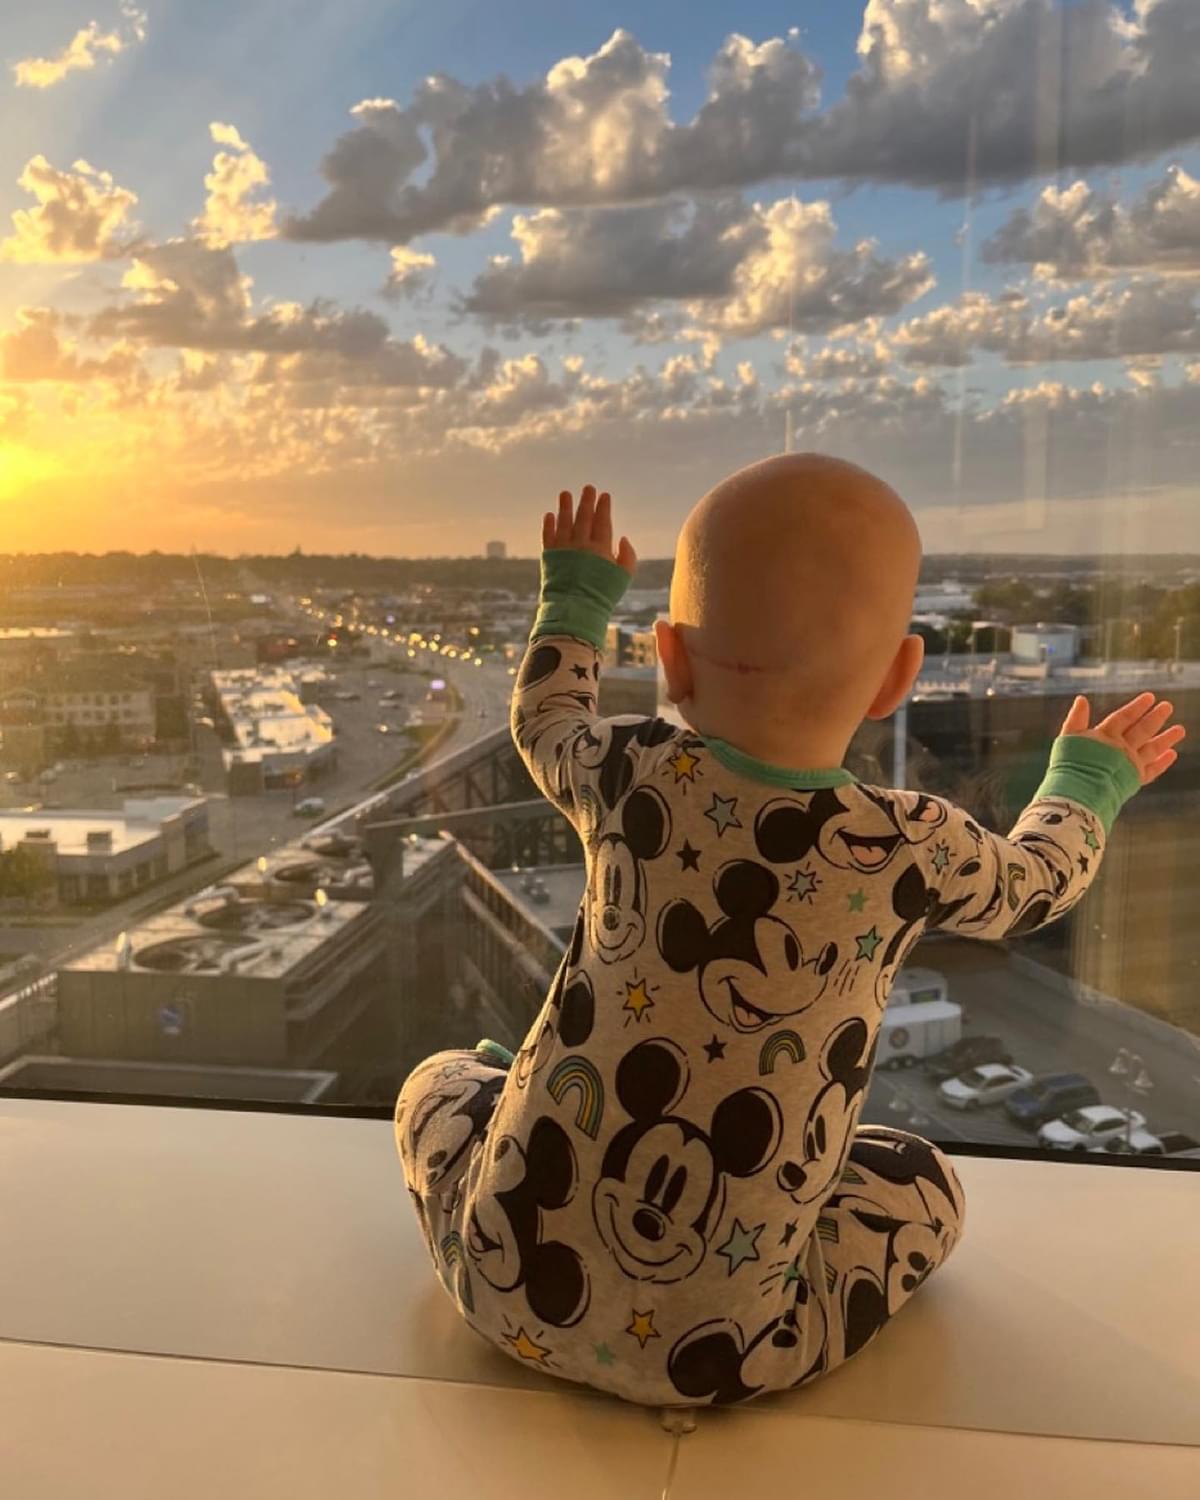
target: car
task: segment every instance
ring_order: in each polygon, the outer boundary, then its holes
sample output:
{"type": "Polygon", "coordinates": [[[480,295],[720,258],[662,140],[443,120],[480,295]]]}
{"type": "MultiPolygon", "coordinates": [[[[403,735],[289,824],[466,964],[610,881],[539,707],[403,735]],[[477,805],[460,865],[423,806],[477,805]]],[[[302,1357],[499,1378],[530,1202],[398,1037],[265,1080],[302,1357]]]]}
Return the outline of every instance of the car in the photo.
{"type": "Polygon", "coordinates": [[[305,817],[315,817],[324,814],[326,807],[324,799],[316,796],[300,799],[294,806],[293,813],[298,816],[305,817]]]}
{"type": "Polygon", "coordinates": [[[1043,1124],[1038,1132],[1038,1143],[1046,1148],[1082,1151],[1091,1146],[1145,1127],[1146,1119],[1139,1111],[1100,1104],[1095,1104],[1077,1109],[1043,1124]]]}
{"type": "Polygon", "coordinates": [[[353,690],[342,690],[337,692],[334,696],[337,700],[345,702],[360,701],[362,695],[358,692],[353,690]]]}
{"type": "Polygon", "coordinates": [[[381,702],[393,702],[401,699],[403,695],[401,689],[393,688],[385,691],[381,697],[381,702]]]}
{"type": "Polygon", "coordinates": [[[368,689],[374,689],[378,687],[377,681],[373,679],[368,679],[365,684],[368,689]]]}
{"type": "Polygon", "coordinates": [[[1005,1111],[1017,1123],[1033,1129],[1071,1110],[1100,1103],[1099,1094],[1095,1087],[1084,1075],[1076,1073],[1058,1073],[1038,1076],[1031,1084],[1005,1099],[1005,1111]]]}
{"type": "Polygon", "coordinates": [[[1146,1155],[1200,1159],[1200,1141],[1180,1132],[1168,1132],[1161,1135],[1156,1135],[1143,1128],[1134,1128],[1127,1132],[1114,1136],[1102,1143],[1087,1147],[1090,1153],[1115,1156],[1130,1155],[1146,1155]]]}
{"type": "Polygon", "coordinates": [[[5,781],[10,784],[18,783],[22,779],[19,771],[14,770],[10,770],[5,773],[5,781]]]}
{"type": "Polygon", "coordinates": [[[941,1083],[938,1090],[940,1101],[957,1109],[971,1110],[1002,1101],[1014,1092],[1027,1086],[1033,1079],[1032,1072],[1014,1065],[998,1064],[982,1064],[941,1083]]]}
{"type": "Polygon", "coordinates": [[[933,1079],[942,1080],[956,1076],[968,1069],[983,1064],[1011,1064],[1013,1059],[1002,1039],[988,1034],[964,1038],[925,1060],[924,1066],[933,1079]]]}
{"type": "Polygon", "coordinates": [[[196,720],[197,726],[211,730],[215,728],[214,722],[212,718],[208,716],[202,716],[196,720]]]}

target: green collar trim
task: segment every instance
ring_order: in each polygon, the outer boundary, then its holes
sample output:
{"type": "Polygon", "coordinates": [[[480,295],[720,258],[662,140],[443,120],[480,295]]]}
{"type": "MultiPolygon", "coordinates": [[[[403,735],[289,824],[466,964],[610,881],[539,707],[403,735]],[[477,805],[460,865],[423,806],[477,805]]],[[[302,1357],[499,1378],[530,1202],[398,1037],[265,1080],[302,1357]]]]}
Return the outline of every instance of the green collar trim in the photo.
{"type": "Polygon", "coordinates": [[[839,787],[856,783],[857,778],[843,767],[823,769],[796,769],[781,767],[754,757],[740,750],[725,740],[700,736],[706,746],[721,763],[729,769],[747,777],[773,785],[805,790],[839,787]]]}

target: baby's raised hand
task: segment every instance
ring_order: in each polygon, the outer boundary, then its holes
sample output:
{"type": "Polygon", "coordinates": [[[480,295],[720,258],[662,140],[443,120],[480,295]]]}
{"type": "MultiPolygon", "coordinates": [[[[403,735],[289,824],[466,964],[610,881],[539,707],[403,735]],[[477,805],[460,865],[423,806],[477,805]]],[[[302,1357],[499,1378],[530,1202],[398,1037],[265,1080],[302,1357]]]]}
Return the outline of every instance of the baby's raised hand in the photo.
{"type": "Polygon", "coordinates": [[[574,509],[572,493],[566,490],[560,493],[557,513],[545,512],[543,524],[543,547],[548,548],[570,548],[593,553],[619,565],[632,575],[637,561],[635,550],[626,537],[621,537],[617,551],[614,556],[610,495],[604,491],[598,497],[594,486],[586,485],[581,491],[578,509],[574,509]]]}
{"type": "Polygon", "coordinates": [[[1110,714],[1093,729],[1089,729],[1090,706],[1086,698],[1077,696],[1062,726],[1062,733],[1081,735],[1107,744],[1125,752],[1133,763],[1143,785],[1153,782],[1169,768],[1178,757],[1174,746],[1185,737],[1186,731],[1182,724],[1164,728],[1173,711],[1173,705],[1167,701],[1156,701],[1154,693],[1144,692],[1110,714]]]}

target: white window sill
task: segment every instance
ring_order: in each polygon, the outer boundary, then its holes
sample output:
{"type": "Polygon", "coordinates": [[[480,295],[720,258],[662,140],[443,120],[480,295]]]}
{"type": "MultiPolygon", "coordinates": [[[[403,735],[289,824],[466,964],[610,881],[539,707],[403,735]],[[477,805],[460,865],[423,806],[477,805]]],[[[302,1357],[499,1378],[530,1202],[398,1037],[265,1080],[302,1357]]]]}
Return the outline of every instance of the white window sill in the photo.
{"type": "Polygon", "coordinates": [[[397,1493],[397,1475],[428,1474],[430,1487],[479,1496],[564,1494],[566,1462],[572,1495],[662,1496],[671,1459],[670,1495],[716,1496],[730,1486],[791,1494],[800,1451],[810,1480],[827,1472],[836,1494],[905,1493],[873,1476],[884,1460],[922,1474],[921,1497],[1011,1495],[1019,1477],[1053,1461],[1058,1496],[1200,1495],[1200,1296],[1196,1296],[1200,1182],[1190,1173],[958,1157],[968,1196],[968,1233],[949,1265],[862,1357],[810,1390],[727,1413],[699,1412],[698,1431],[676,1441],[651,1414],[553,1384],[489,1349],[462,1326],[432,1277],[403,1188],[388,1122],[312,1116],[0,1099],[0,1423],[18,1442],[0,1445],[0,1492],[37,1500],[72,1492],[72,1473],[91,1477],[78,1494],[322,1496],[354,1476],[357,1497],[397,1493]],[[518,1476],[549,1428],[558,1450],[539,1490],[518,1476]]]}

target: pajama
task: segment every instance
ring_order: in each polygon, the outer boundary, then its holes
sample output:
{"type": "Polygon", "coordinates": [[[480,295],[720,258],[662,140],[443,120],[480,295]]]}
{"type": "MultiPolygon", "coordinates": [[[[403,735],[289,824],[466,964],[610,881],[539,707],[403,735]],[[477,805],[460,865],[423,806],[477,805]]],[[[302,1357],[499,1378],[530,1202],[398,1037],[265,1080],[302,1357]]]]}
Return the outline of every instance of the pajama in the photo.
{"type": "Polygon", "coordinates": [[[396,1102],[396,1138],[409,1190],[436,1272],[466,1322],[515,1360],[647,1404],[729,1403],[808,1382],[860,1350],[952,1251],[963,1226],[963,1193],[946,1155],[916,1136],[859,1123],[888,992],[913,943],[933,927],[993,939],[1030,931],[1069,910],[1095,875],[1111,820],[1138,780],[1126,756],[1078,735],[1056,741],[1045,783],[1006,839],[984,830],[959,808],[927,794],[861,785],[846,771],[768,767],[725,743],[653,718],[597,718],[598,643],[625,576],[615,565],[572,551],[545,554],[542,608],[514,690],[513,738],[543,793],[576,825],[585,849],[586,886],[571,940],[545,1002],[510,1067],[491,1049],[436,1054],[413,1071],[396,1102]]]}

